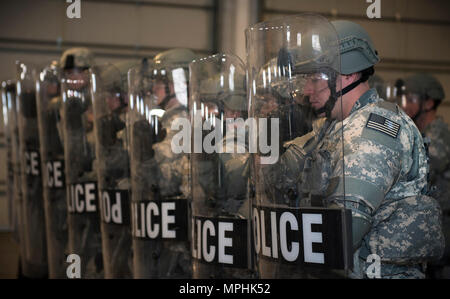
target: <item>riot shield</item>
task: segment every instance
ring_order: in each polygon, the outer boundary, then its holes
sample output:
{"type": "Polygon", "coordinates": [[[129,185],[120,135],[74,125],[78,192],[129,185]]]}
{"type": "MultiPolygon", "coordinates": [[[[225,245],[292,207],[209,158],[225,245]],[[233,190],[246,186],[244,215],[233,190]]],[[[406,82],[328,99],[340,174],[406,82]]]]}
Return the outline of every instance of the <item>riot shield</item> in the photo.
{"type": "Polygon", "coordinates": [[[88,67],[75,67],[73,59],[68,59],[64,67],[61,82],[63,132],[67,206],[68,212],[68,255],[75,254],[79,256],[81,267],[81,278],[104,278],[103,267],[100,222],[100,215],[98,203],[97,172],[97,165],[95,154],[94,118],[90,86],[90,75],[88,67]]]}
{"type": "MultiPolygon", "coordinates": [[[[351,268],[352,262],[351,235],[351,218],[348,210],[328,207],[325,201],[336,181],[343,180],[343,171],[337,174],[333,170],[343,166],[342,145],[342,107],[339,95],[340,85],[340,65],[338,37],[333,27],[325,18],[310,13],[254,25],[246,30],[248,69],[248,86],[249,116],[257,125],[257,136],[254,140],[257,151],[252,155],[250,180],[252,225],[256,269],[260,278],[284,278],[345,277],[345,270],[351,268]]],[[[345,198],[345,189],[342,194],[345,198]]]]}
{"type": "Polygon", "coordinates": [[[23,203],[21,175],[20,145],[19,140],[18,117],[18,99],[16,95],[16,82],[8,81],[4,86],[3,92],[10,104],[8,107],[8,121],[10,122],[11,138],[11,147],[12,153],[11,153],[13,176],[14,186],[13,184],[14,204],[14,213],[16,230],[14,232],[14,237],[18,243],[20,254],[20,267],[21,273],[18,275],[26,275],[23,273],[28,273],[31,271],[23,270],[29,268],[24,257],[26,256],[24,235],[23,214],[23,203]]]}
{"type": "Polygon", "coordinates": [[[92,84],[92,92],[94,109],[96,138],[96,154],[101,221],[103,260],[105,272],[105,278],[132,278],[132,260],[129,193],[130,187],[129,160],[127,144],[126,123],[126,113],[128,109],[127,78],[128,69],[137,63],[125,61],[120,63],[106,65],[98,68],[91,76],[92,84]]]}
{"type": "Polygon", "coordinates": [[[131,217],[132,221],[134,278],[191,278],[191,266],[188,235],[188,158],[186,153],[175,153],[171,147],[172,138],[179,131],[174,128],[174,123],[179,119],[187,119],[187,87],[188,81],[187,64],[174,62],[164,63],[160,61],[150,62],[144,59],[141,65],[129,72],[130,104],[129,118],[127,124],[130,140],[130,156],[132,196],[131,217]]]}
{"type": "Polygon", "coordinates": [[[22,192],[23,197],[22,216],[23,233],[25,249],[25,260],[24,275],[28,277],[39,278],[47,277],[48,273],[47,254],[45,228],[45,219],[42,188],[42,179],[40,157],[40,150],[37,118],[36,95],[36,89],[34,79],[34,71],[33,66],[19,62],[17,64],[18,76],[17,87],[18,109],[18,120],[20,151],[22,192]]]}
{"type": "Polygon", "coordinates": [[[60,70],[56,61],[55,61],[41,71],[36,79],[37,95],[37,109],[40,144],[40,153],[42,168],[43,192],[46,221],[46,228],[49,269],[49,277],[57,279],[67,278],[66,269],[68,265],[66,261],[67,247],[67,210],[66,193],[64,171],[64,154],[62,128],[62,102],[60,90],[60,70]]]}
{"type": "Polygon", "coordinates": [[[193,278],[252,278],[251,254],[250,211],[247,193],[249,170],[249,138],[250,128],[253,124],[248,122],[245,66],[238,56],[225,54],[216,55],[196,60],[190,64],[190,97],[189,101],[191,124],[191,164],[192,186],[191,250],[193,261],[193,278]]]}
{"type": "MultiPolygon", "coordinates": [[[[402,79],[398,79],[394,81],[389,81],[384,85],[385,91],[385,100],[396,103],[398,105],[404,109],[405,109],[407,105],[406,93],[404,82],[402,79]]],[[[382,97],[381,93],[380,95],[379,93],[380,97],[382,97]]]]}
{"type": "Polygon", "coordinates": [[[10,81],[2,81],[1,92],[2,108],[4,132],[4,136],[6,155],[6,190],[7,208],[8,226],[13,232],[17,241],[17,223],[16,210],[14,200],[15,195],[14,192],[14,179],[13,162],[12,158],[13,154],[12,138],[12,134],[14,134],[12,123],[13,104],[12,101],[16,99],[11,97],[13,89],[15,89],[10,81]]]}

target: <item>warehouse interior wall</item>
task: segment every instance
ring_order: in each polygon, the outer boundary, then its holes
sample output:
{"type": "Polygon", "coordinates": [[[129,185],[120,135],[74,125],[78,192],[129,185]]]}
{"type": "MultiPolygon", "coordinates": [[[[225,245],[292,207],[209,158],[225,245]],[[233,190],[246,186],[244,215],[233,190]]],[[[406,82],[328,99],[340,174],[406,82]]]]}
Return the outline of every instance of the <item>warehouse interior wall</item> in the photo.
{"type": "MultiPolygon", "coordinates": [[[[77,46],[89,47],[93,50],[99,63],[112,62],[123,59],[150,57],[163,50],[176,47],[186,47],[192,49],[202,57],[219,52],[235,53],[245,61],[245,29],[252,24],[302,12],[317,12],[330,19],[350,19],[364,26],[372,37],[382,59],[375,71],[387,82],[421,71],[430,72],[440,80],[449,99],[441,105],[438,112],[450,125],[450,19],[448,15],[450,4],[449,0],[381,0],[381,19],[369,19],[365,13],[370,3],[363,0],[166,0],[81,0],[81,19],[69,19],[66,14],[68,3],[64,0],[16,0],[0,2],[0,81],[15,79],[15,61],[19,60],[30,63],[39,68],[58,58],[65,49],[77,46]]],[[[0,230],[8,230],[7,204],[5,196],[6,158],[3,125],[0,129],[0,224],[0,230]]]]}

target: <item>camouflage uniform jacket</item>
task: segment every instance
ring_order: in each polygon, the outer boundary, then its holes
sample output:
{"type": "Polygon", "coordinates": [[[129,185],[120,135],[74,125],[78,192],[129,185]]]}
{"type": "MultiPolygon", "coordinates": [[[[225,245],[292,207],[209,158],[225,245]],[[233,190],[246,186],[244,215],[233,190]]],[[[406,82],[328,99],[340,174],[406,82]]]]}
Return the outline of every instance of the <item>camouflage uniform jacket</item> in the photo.
{"type": "Polygon", "coordinates": [[[163,141],[160,142],[153,145],[153,149],[155,150],[155,161],[158,166],[158,172],[157,176],[158,180],[158,184],[162,196],[166,197],[181,196],[187,197],[189,193],[188,188],[189,163],[187,154],[174,154],[171,147],[172,140],[177,131],[171,129],[173,122],[180,118],[189,118],[185,106],[179,106],[168,110],[167,110],[161,119],[161,125],[166,131],[166,135],[163,141]]]}
{"type": "Polygon", "coordinates": [[[449,191],[450,185],[450,130],[447,124],[440,118],[436,118],[433,122],[426,127],[424,135],[430,139],[429,151],[430,165],[430,175],[431,185],[436,187],[436,191],[432,195],[440,202],[443,212],[450,210],[450,195],[449,191]]]}
{"type": "Polygon", "coordinates": [[[327,206],[345,206],[352,210],[353,245],[356,250],[354,276],[360,278],[365,277],[367,266],[366,259],[369,254],[377,254],[381,260],[381,278],[424,278],[421,263],[441,256],[444,245],[440,216],[441,212],[437,201],[430,197],[423,195],[427,182],[428,167],[424,145],[420,132],[409,117],[395,105],[380,99],[375,89],[371,89],[361,96],[352,109],[348,117],[342,122],[336,122],[328,128],[325,136],[318,146],[318,153],[327,153],[331,162],[329,167],[324,167],[324,176],[329,178],[325,196],[327,206]]]}

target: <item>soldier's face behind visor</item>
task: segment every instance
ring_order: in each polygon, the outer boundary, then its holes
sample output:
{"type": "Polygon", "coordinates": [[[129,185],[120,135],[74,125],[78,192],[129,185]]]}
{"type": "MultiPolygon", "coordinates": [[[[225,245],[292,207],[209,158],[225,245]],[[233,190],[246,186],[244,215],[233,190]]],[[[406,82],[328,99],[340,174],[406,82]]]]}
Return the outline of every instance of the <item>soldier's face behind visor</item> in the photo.
{"type": "Polygon", "coordinates": [[[412,93],[407,93],[406,95],[402,97],[402,101],[401,105],[403,110],[405,111],[408,116],[412,118],[416,116],[419,113],[420,109],[420,96],[416,94],[412,93]]]}
{"type": "Polygon", "coordinates": [[[330,90],[328,86],[328,77],[323,74],[313,74],[307,76],[305,85],[303,89],[303,94],[306,98],[311,106],[315,109],[319,109],[323,107],[329,98],[330,94],[330,90]]]}
{"type": "Polygon", "coordinates": [[[67,77],[66,81],[70,89],[76,90],[80,90],[84,87],[85,87],[87,83],[88,75],[87,71],[85,71],[78,69],[69,69],[71,70],[66,70],[66,77],[67,77]]]}

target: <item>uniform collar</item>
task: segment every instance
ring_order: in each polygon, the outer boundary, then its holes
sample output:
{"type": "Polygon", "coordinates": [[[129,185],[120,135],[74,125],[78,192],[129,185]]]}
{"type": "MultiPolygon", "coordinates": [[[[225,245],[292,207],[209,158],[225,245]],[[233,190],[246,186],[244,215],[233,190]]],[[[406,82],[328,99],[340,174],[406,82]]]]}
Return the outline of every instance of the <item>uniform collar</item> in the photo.
{"type": "Polygon", "coordinates": [[[375,88],[372,88],[365,92],[355,103],[351,110],[349,115],[369,104],[379,101],[379,96],[375,88]]]}

